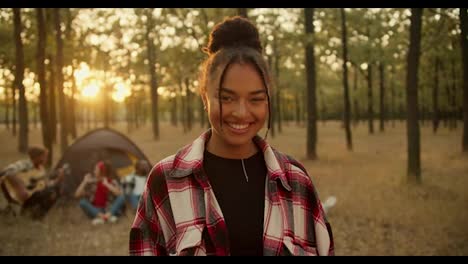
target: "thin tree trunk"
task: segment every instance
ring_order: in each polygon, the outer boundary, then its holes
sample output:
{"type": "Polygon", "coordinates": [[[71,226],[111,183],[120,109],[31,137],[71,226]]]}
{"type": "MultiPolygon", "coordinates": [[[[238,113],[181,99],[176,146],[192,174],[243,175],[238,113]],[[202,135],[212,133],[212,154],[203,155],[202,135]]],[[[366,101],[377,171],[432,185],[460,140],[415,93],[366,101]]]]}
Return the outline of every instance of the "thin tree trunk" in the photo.
{"type": "Polygon", "coordinates": [[[63,43],[60,22],[60,9],[54,9],[54,16],[56,35],[56,52],[57,56],[56,60],[57,72],[57,89],[59,98],[59,102],[60,116],[59,114],[60,122],[60,138],[61,154],[63,154],[68,146],[67,131],[67,118],[66,113],[65,98],[63,88],[64,90],[63,83],[64,85],[63,76],[63,71],[62,73],[63,65],[63,43]]]}
{"type": "Polygon", "coordinates": [[[67,110],[67,127],[66,131],[74,140],[76,137],[76,120],[75,103],[75,99],[76,83],[74,74],[75,68],[73,64],[74,52],[74,48],[72,45],[74,42],[72,32],[72,23],[73,19],[71,13],[70,8],[65,8],[64,10],[66,18],[65,38],[68,42],[71,47],[67,52],[66,65],[71,65],[72,69],[72,73],[70,77],[72,84],[71,89],[71,93],[70,97],[66,100],[67,110]]]}
{"type": "Polygon", "coordinates": [[[434,68],[434,85],[432,97],[433,101],[433,131],[434,135],[437,131],[439,126],[439,107],[438,103],[439,85],[439,68],[440,60],[437,56],[435,59],[434,68]]]}
{"type": "Polygon", "coordinates": [[[392,122],[392,126],[394,129],[395,125],[395,120],[397,117],[396,112],[396,106],[395,102],[396,97],[395,86],[395,68],[392,64],[391,68],[391,72],[390,91],[390,109],[388,110],[389,118],[391,118],[392,122]]]}
{"type": "Polygon", "coordinates": [[[409,52],[408,51],[407,64],[406,93],[407,97],[407,131],[408,153],[408,181],[412,183],[421,183],[420,149],[420,140],[418,104],[418,72],[420,53],[421,32],[422,24],[422,18],[423,8],[412,8],[411,11],[410,39],[409,52]]]}
{"type": "Polygon", "coordinates": [[[159,140],[160,136],[159,127],[158,102],[157,83],[156,71],[155,66],[155,62],[156,58],[154,45],[153,40],[151,36],[151,32],[154,27],[152,15],[152,8],[147,13],[147,22],[146,35],[147,49],[149,65],[149,72],[151,80],[151,86],[150,88],[151,92],[152,114],[152,120],[153,136],[154,140],[159,140]]]}
{"type": "Polygon", "coordinates": [[[13,136],[16,136],[17,132],[17,111],[16,94],[17,88],[15,84],[16,83],[13,83],[12,90],[12,126],[12,130],[13,136]]]}
{"type": "Polygon", "coordinates": [[[56,77],[55,70],[54,64],[55,66],[55,61],[53,55],[48,55],[49,61],[49,73],[50,71],[49,80],[49,91],[48,95],[49,101],[49,111],[50,109],[49,117],[50,117],[49,121],[50,129],[49,127],[50,134],[50,138],[52,143],[57,143],[57,122],[56,99],[56,88],[55,81],[56,77]]]}
{"type": "Polygon", "coordinates": [[[180,120],[182,123],[183,129],[183,133],[187,133],[188,130],[187,125],[187,121],[186,114],[187,112],[186,107],[187,102],[186,98],[187,94],[184,91],[183,82],[180,78],[178,81],[178,83],[179,91],[182,96],[181,97],[181,103],[180,120]],[[185,93],[185,96],[182,95],[185,93]]]}
{"type": "Polygon", "coordinates": [[[10,105],[9,98],[10,94],[9,90],[11,89],[6,88],[5,91],[5,119],[6,129],[9,130],[10,130],[10,118],[9,120],[10,112],[10,105]]]}
{"type": "Polygon", "coordinates": [[[282,133],[282,127],[281,98],[280,88],[279,75],[280,54],[278,48],[277,38],[275,37],[273,41],[273,50],[274,58],[275,80],[276,85],[275,102],[275,114],[278,127],[278,133],[282,133]]]}
{"type": "MultiPolygon", "coordinates": [[[[173,126],[177,126],[177,98],[176,96],[170,99],[171,105],[171,125],[173,126]]],[[[200,110],[203,111],[203,110],[204,109],[200,110]]]]}
{"type": "Polygon", "coordinates": [[[354,91],[353,101],[354,111],[352,111],[354,118],[353,117],[354,122],[354,126],[357,126],[359,122],[360,118],[359,108],[358,97],[357,88],[358,90],[358,70],[357,66],[354,66],[353,69],[353,93],[354,91]]]}
{"type": "Polygon", "coordinates": [[[34,129],[37,129],[38,124],[39,110],[39,104],[37,103],[33,103],[34,112],[33,121],[33,125],[34,129]]]}
{"type": "Polygon", "coordinates": [[[383,132],[385,129],[386,109],[385,108],[385,91],[384,68],[384,63],[382,62],[379,63],[380,91],[380,132],[383,132]]]}
{"type": "Polygon", "coordinates": [[[451,104],[453,108],[453,110],[451,114],[451,127],[454,129],[458,128],[457,127],[457,111],[458,109],[456,101],[457,92],[456,85],[457,81],[456,80],[457,78],[455,68],[455,59],[452,58],[451,60],[452,80],[452,91],[451,93],[452,95],[450,99],[451,99],[451,104]]]}
{"type": "Polygon", "coordinates": [[[71,66],[73,67],[71,79],[72,81],[71,92],[71,96],[69,102],[69,116],[70,120],[69,125],[69,129],[68,131],[71,135],[74,140],[77,136],[76,128],[76,124],[77,118],[76,120],[75,102],[76,84],[76,80],[74,75],[75,69],[75,67],[71,66]]]}
{"type": "Polygon", "coordinates": [[[300,92],[298,91],[296,91],[295,96],[295,110],[296,116],[295,114],[296,120],[296,125],[299,126],[301,122],[301,105],[300,92]]]}
{"type": "Polygon", "coordinates": [[[135,129],[138,129],[140,125],[139,118],[139,105],[140,107],[139,100],[139,96],[137,92],[136,91],[133,98],[133,102],[132,107],[133,111],[132,118],[135,129]]]}
{"type": "Polygon", "coordinates": [[[461,33],[460,41],[461,47],[463,71],[462,81],[463,89],[463,124],[462,147],[462,151],[468,154],[468,38],[468,23],[467,8],[460,8],[460,13],[459,13],[461,33]]]}
{"type": "Polygon", "coordinates": [[[374,133],[374,125],[373,120],[374,116],[373,107],[373,90],[372,71],[372,65],[369,63],[367,70],[368,72],[367,76],[368,92],[368,121],[369,133],[372,134],[374,133]]]}
{"type": "Polygon", "coordinates": [[[190,131],[192,130],[193,122],[193,118],[192,99],[192,93],[190,90],[190,82],[189,78],[185,78],[186,97],[187,103],[186,102],[187,118],[187,125],[188,131],[190,131]]]}
{"type": "MultiPolygon", "coordinates": [[[[277,116],[276,111],[276,102],[275,97],[276,99],[276,93],[272,92],[270,96],[270,111],[271,119],[270,117],[271,122],[270,126],[271,132],[271,136],[273,139],[276,135],[276,127],[277,119],[276,121],[277,116]]],[[[273,59],[271,55],[269,57],[267,54],[267,61],[270,69],[274,68],[273,67],[273,59]]]]}
{"type": "Polygon", "coordinates": [[[350,111],[351,111],[349,94],[348,79],[348,71],[347,64],[348,60],[347,47],[347,35],[346,20],[346,16],[344,8],[340,8],[342,33],[343,61],[342,67],[343,69],[343,78],[344,98],[343,96],[344,102],[344,125],[346,133],[346,137],[347,147],[348,150],[352,151],[353,147],[352,141],[352,137],[350,125],[350,111]]]}
{"type": "Polygon", "coordinates": [[[44,8],[36,8],[36,14],[38,35],[37,50],[37,68],[38,80],[40,87],[40,93],[39,97],[40,105],[40,113],[42,136],[43,143],[45,147],[49,150],[49,156],[47,160],[47,167],[49,167],[52,163],[53,152],[51,136],[50,135],[49,113],[47,100],[48,96],[46,81],[46,77],[45,60],[47,32],[45,27],[44,12],[44,8]]]}
{"type": "Polygon", "coordinates": [[[316,123],[317,119],[316,100],[316,71],[315,67],[314,46],[314,27],[313,23],[314,17],[314,8],[304,8],[305,23],[306,43],[305,48],[306,58],[307,92],[307,159],[317,159],[316,142],[317,144],[317,127],[316,123]]]}
{"type": "Polygon", "coordinates": [[[22,27],[20,8],[13,8],[14,29],[15,49],[15,74],[14,87],[18,89],[19,93],[19,132],[18,151],[22,153],[26,153],[28,148],[28,125],[29,123],[28,118],[27,103],[25,95],[25,88],[23,84],[24,74],[24,59],[23,44],[21,39],[22,27]]]}

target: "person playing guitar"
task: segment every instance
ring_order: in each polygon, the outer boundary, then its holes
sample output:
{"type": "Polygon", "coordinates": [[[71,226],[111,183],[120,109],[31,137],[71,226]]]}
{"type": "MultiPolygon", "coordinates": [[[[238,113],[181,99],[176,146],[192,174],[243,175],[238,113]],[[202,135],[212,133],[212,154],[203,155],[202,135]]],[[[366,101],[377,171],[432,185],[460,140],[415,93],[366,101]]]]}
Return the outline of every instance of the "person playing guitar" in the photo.
{"type": "Polygon", "coordinates": [[[28,149],[28,153],[29,159],[20,160],[13,163],[4,168],[0,173],[0,186],[5,196],[14,202],[24,207],[26,204],[29,208],[33,204],[37,204],[37,202],[48,202],[53,203],[56,199],[59,193],[59,184],[63,180],[64,174],[63,168],[58,169],[56,173],[56,177],[52,179],[46,171],[45,166],[48,156],[48,150],[41,147],[33,146],[28,149]]]}

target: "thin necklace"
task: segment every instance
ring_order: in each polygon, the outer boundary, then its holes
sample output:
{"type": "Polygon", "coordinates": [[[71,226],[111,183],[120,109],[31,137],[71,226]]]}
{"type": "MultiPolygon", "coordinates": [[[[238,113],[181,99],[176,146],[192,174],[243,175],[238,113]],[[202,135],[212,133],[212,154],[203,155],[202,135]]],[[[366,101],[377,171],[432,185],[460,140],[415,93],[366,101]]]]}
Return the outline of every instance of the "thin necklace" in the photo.
{"type": "Polygon", "coordinates": [[[243,169],[243,170],[247,183],[249,180],[245,167],[244,163],[244,159],[241,159],[241,161],[243,169]]]}

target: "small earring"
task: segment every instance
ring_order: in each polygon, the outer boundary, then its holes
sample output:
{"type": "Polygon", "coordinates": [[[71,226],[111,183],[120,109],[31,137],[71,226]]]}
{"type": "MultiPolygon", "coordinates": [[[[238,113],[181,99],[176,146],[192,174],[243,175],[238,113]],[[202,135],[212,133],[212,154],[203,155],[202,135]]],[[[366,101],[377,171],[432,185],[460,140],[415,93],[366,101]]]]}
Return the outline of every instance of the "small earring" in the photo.
{"type": "Polygon", "coordinates": [[[207,108],[206,105],[203,105],[203,108],[206,112],[207,108]]]}

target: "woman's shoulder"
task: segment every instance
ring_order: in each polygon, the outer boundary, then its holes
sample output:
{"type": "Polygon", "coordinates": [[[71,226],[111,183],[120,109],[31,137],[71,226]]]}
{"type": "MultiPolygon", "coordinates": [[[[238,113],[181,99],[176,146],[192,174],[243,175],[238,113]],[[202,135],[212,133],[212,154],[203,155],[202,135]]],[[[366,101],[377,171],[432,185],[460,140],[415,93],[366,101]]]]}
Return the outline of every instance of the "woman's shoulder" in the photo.
{"type": "Polygon", "coordinates": [[[293,166],[293,169],[298,168],[299,168],[305,172],[306,174],[306,170],[303,164],[293,156],[286,153],[278,150],[279,149],[272,148],[275,155],[282,168],[288,170],[286,169],[291,169],[290,166],[293,166]]]}
{"type": "Polygon", "coordinates": [[[155,175],[163,175],[167,173],[171,170],[172,170],[176,154],[172,154],[172,155],[166,157],[161,160],[154,165],[151,170],[149,174],[150,176],[155,175]]]}
{"type": "Polygon", "coordinates": [[[290,180],[298,179],[302,179],[302,183],[303,182],[305,178],[305,182],[307,182],[311,181],[311,178],[307,170],[303,164],[303,163],[298,160],[294,157],[286,153],[285,153],[273,148],[273,151],[278,161],[280,166],[285,173],[287,178],[290,180]]]}

